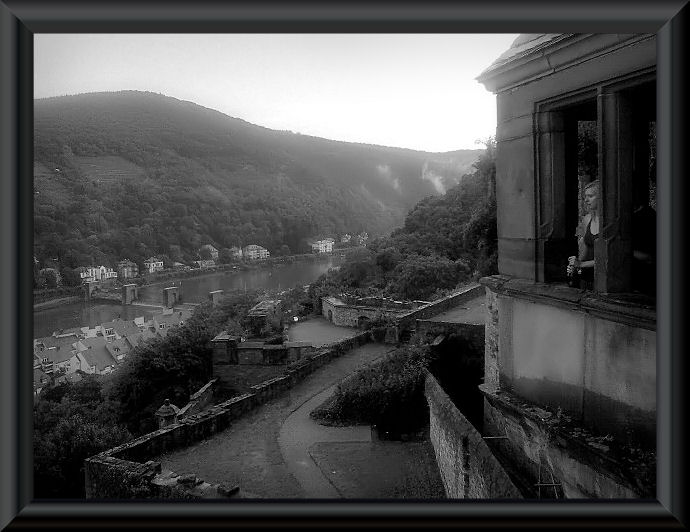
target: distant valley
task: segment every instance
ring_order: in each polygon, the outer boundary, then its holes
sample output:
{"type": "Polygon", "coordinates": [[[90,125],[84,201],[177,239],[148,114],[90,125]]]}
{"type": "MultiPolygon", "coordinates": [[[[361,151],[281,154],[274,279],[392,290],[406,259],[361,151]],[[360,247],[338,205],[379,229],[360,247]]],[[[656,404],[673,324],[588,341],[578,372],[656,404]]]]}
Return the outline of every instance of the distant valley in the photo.
{"type": "Polygon", "coordinates": [[[385,235],[402,224],[407,213],[421,198],[442,194],[469,173],[482,150],[460,150],[443,154],[335,141],[260,127],[197,105],[153,93],[127,91],[50,98],[35,101],[34,182],[34,250],[40,263],[57,258],[60,265],[72,268],[89,264],[112,264],[125,257],[137,262],[154,255],[185,263],[197,258],[198,247],[210,243],[218,249],[257,243],[275,254],[308,252],[308,239],[366,232],[371,236],[385,235]]]}

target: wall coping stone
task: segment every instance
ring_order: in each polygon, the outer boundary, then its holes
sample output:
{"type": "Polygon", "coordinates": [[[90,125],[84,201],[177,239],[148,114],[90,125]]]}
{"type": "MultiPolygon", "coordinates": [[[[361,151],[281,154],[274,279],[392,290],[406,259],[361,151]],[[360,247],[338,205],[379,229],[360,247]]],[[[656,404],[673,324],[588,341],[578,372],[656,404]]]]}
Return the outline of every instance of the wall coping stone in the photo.
{"type": "Polygon", "coordinates": [[[572,311],[580,312],[610,321],[624,324],[639,328],[656,331],[656,310],[653,306],[631,301],[625,301],[615,294],[600,294],[593,292],[569,287],[561,284],[541,283],[525,279],[511,277],[502,275],[481,278],[480,283],[494,292],[506,296],[527,301],[561,308],[572,311]]]}

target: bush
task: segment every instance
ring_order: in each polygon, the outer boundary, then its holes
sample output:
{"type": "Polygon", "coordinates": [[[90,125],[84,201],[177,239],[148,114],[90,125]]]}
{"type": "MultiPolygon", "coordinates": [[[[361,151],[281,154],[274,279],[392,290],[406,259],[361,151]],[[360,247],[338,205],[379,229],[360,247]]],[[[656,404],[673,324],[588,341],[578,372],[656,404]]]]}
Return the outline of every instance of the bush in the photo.
{"type": "Polygon", "coordinates": [[[425,370],[431,361],[428,346],[407,346],[396,351],[378,363],[360,370],[339,385],[331,399],[312,412],[312,418],[328,424],[352,424],[367,423],[398,432],[408,432],[417,429],[427,421],[426,402],[424,396],[424,382],[425,370]]]}

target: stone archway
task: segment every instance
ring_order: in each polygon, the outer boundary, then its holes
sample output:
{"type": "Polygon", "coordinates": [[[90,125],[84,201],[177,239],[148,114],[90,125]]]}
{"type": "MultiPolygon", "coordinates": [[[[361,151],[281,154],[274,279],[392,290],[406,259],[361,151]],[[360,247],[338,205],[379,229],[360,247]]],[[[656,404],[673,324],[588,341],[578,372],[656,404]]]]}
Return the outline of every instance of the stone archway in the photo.
{"type": "Polygon", "coordinates": [[[331,322],[333,322],[333,314],[332,310],[328,310],[328,320],[331,322]]]}
{"type": "Polygon", "coordinates": [[[363,329],[367,326],[367,324],[371,321],[369,317],[365,316],[360,316],[357,321],[357,324],[358,328],[363,329]]]}

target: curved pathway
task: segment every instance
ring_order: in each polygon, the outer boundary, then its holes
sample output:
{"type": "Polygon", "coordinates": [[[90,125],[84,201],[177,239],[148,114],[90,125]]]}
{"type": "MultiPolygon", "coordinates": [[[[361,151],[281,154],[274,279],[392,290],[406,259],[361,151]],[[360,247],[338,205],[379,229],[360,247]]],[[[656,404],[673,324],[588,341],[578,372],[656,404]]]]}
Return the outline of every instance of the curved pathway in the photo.
{"type": "MultiPolygon", "coordinates": [[[[192,473],[208,482],[240,486],[241,497],[284,498],[327,497],[324,493],[315,494],[313,489],[306,490],[295,474],[294,451],[287,450],[288,460],[284,456],[279,442],[282,425],[294,414],[296,422],[302,413],[296,413],[309,401],[321,403],[316,397],[334,386],[349,374],[379,358],[391,350],[391,346],[379,344],[365,344],[333,360],[275,399],[260,406],[233,422],[231,427],[208,438],[184,448],[168,453],[157,458],[164,469],[172,470],[179,474],[192,473]]],[[[287,443],[287,448],[302,444],[296,438],[287,443]]]]}
{"type": "Polygon", "coordinates": [[[287,418],[280,429],[279,438],[280,449],[286,464],[301,486],[308,498],[338,498],[342,496],[314,461],[309,451],[311,447],[317,443],[330,442],[371,442],[371,428],[367,425],[340,427],[329,427],[318,424],[310,418],[309,414],[326,400],[338,388],[336,384],[315,395],[304,403],[287,418]]]}

